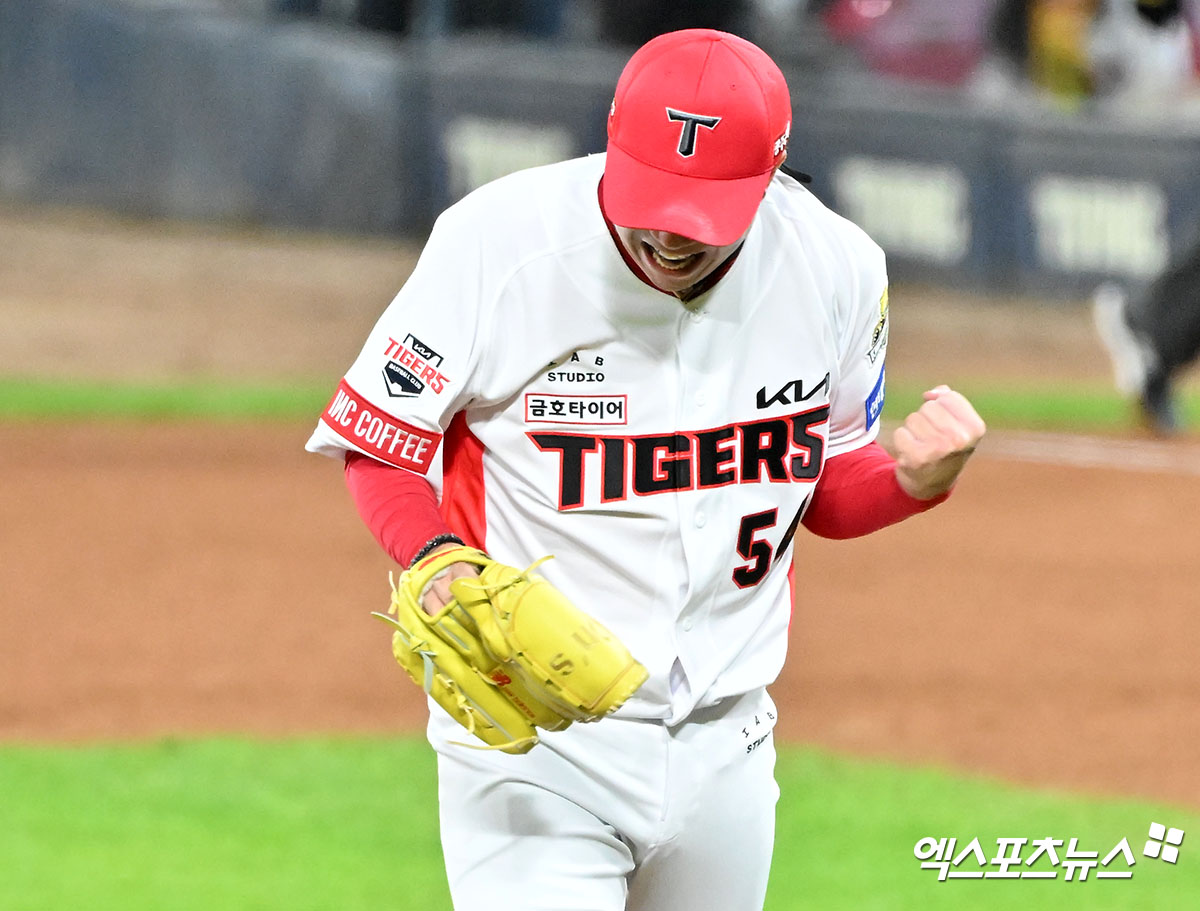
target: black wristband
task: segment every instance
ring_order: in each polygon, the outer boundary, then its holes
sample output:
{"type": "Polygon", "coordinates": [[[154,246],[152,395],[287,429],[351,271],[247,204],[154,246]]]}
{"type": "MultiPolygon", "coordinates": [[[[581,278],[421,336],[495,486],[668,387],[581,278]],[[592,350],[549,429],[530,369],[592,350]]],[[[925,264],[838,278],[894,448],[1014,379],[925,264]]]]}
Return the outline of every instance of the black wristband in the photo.
{"type": "Polygon", "coordinates": [[[444,533],[435,536],[428,541],[413,557],[410,563],[410,567],[426,557],[435,549],[441,545],[451,543],[459,545],[464,545],[463,540],[457,536],[451,533],[444,533]]]}

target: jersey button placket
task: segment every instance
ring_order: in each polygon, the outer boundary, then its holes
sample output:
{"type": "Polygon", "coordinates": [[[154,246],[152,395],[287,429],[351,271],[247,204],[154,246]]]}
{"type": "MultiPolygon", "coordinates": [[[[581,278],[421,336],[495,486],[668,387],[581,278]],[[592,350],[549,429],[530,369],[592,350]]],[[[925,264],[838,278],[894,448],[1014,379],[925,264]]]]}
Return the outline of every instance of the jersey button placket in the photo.
{"type": "MultiPolygon", "coordinates": [[[[715,514],[704,508],[709,492],[694,488],[678,496],[680,536],[688,578],[687,596],[679,601],[690,604],[688,610],[676,619],[678,659],[686,675],[702,671],[705,661],[706,628],[703,617],[708,601],[711,569],[708,543],[711,536],[704,531],[715,514]]],[[[690,429],[709,427],[714,396],[702,388],[708,378],[714,341],[712,334],[716,327],[703,311],[689,309],[679,323],[679,395],[677,399],[677,426],[690,429]]]]}

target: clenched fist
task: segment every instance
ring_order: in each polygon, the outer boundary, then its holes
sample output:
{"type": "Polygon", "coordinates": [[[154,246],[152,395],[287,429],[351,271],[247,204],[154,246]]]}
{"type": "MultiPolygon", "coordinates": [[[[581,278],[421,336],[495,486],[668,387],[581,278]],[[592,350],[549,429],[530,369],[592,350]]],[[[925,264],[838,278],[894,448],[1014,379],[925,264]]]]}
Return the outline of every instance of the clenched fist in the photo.
{"type": "MultiPolygon", "coordinates": [[[[465,562],[454,562],[433,576],[420,594],[420,606],[428,615],[435,615],[454,599],[450,589],[450,583],[460,578],[477,576],[479,571],[478,566],[465,562]]],[[[430,551],[429,556],[460,547],[448,542],[430,551]]]]}
{"type": "Polygon", "coordinates": [[[944,384],[924,393],[924,401],[918,410],[910,414],[893,435],[893,450],[897,460],[896,477],[901,487],[915,499],[928,500],[946,492],[954,485],[968,458],[986,432],[985,424],[968,399],[944,384]]]}

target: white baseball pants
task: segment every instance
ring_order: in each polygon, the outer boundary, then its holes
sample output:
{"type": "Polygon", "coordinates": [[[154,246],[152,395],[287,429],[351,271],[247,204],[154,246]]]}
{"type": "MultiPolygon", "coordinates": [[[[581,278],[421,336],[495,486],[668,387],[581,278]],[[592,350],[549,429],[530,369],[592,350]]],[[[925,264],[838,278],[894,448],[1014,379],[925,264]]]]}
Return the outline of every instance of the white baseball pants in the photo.
{"type": "Polygon", "coordinates": [[[428,734],[438,752],[441,839],[455,911],[752,911],[763,907],[773,846],[778,787],[774,779],[776,707],[764,689],[696,711],[687,722],[671,728],[659,721],[611,718],[544,735],[541,743],[525,756],[479,751],[448,743],[468,740],[463,730],[435,706],[428,734]]]}

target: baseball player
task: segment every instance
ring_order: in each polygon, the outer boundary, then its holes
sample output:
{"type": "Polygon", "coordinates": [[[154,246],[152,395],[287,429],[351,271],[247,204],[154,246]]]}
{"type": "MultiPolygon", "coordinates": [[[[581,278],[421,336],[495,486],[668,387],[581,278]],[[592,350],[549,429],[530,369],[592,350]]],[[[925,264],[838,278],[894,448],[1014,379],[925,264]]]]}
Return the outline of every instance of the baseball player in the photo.
{"type": "Polygon", "coordinates": [[[1120,392],[1136,400],[1144,425],[1154,433],[1164,437],[1178,433],[1180,425],[1174,387],[1180,375],[1200,357],[1200,243],[1197,243],[1131,298],[1123,287],[1114,283],[1104,283],[1093,295],[1093,316],[1098,333],[1111,358],[1115,382],[1120,392]]]}
{"type": "MultiPolygon", "coordinates": [[[[766,691],[783,666],[793,602],[792,553],[801,527],[830,538],[863,535],[944,501],[986,428],[967,399],[943,385],[933,389],[893,436],[895,459],[876,442],[884,393],[889,314],[884,254],[862,231],[826,208],[796,179],[781,172],[791,133],[791,100],[781,71],[759,47],[719,30],[685,30],[656,37],[633,54],[619,80],[608,119],[608,152],[509,175],[474,192],[441,214],[412,275],[369,335],[307,443],[310,450],[344,459],[346,480],[363,520],[402,567],[464,542],[514,566],[554,555],[538,572],[629,646],[650,677],[613,716],[546,735],[525,755],[464,747],[462,728],[433,704],[427,735],[438,754],[441,837],[455,908],[661,910],[762,908],[774,837],[776,708],[766,691]]],[[[431,614],[445,604],[449,578],[469,576],[475,567],[457,562],[422,602],[431,614]]]]}

